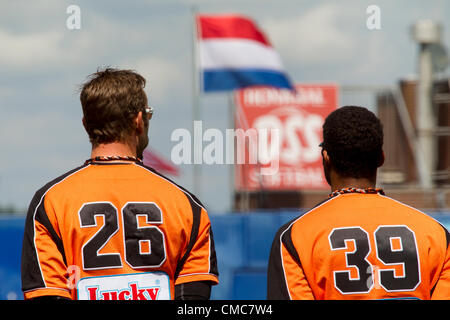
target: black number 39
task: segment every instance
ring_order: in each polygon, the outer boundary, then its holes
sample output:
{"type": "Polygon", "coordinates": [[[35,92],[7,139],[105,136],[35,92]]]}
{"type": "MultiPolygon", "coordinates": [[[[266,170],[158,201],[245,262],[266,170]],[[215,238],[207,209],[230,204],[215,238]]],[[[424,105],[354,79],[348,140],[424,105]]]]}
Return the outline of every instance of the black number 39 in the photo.
{"type": "MultiPolygon", "coordinates": [[[[395,268],[379,270],[380,284],[387,292],[406,291],[413,291],[420,284],[420,268],[414,232],[405,226],[380,226],[374,233],[377,258],[386,265],[402,265],[403,271],[403,276],[396,275],[395,268]],[[400,248],[393,248],[392,243],[393,238],[399,240],[400,248]]],[[[367,259],[370,252],[369,234],[360,227],[347,227],[332,230],[329,236],[330,245],[332,250],[336,250],[347,249],[346,241],[353,241],[355,246],[355,250],[346,253],[346,259],[347,267],[356,267],[358,272],[358,277],[352,279],[350,276],[350,270],[340,271],[334,271],[334,276],[335,286],[340,292],[344,294],[367,293],[371,291],[374,285],[373,276],[374,269],[367,259]]]]}
{"type": "MultiPolygon", "coordinates": [[[[138,268],[159,267],[166,259],[165,241],[163,232],[156,226],[144,226],[140,227],[138,223],[138,217],[143,216],[146,220],[146,224],[161,224],[163,221],[162,213],[159,207],[155,203],[139,202],[129,202],[122,209],[122,223],[124,230],[124,242],[125,260],[132,268],[138,268]],[[149,253],[141,253],[141,242],[149,242],[149,253]]],[[[106,244],[119,230],[119,218],[117,208],[110,202],[85,203],[79,211],[79,217],[81,228],[86,228],[97,227],[96,216],[104,216],[104,225],[83,245],[82,249],[83,269],[88,270],[114,268],[122,268],[122,259],[119,253],[100,254],[99,252],[106,244]]]]}

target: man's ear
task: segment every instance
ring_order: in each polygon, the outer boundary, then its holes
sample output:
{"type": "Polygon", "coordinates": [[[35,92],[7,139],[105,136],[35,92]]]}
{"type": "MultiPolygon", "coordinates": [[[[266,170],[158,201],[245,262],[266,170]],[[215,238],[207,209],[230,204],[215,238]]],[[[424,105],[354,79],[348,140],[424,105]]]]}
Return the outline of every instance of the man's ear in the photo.
{"type": "Polygon", "coordinates": [[[324,163],[329,164],[330,161],[329,156],[326,150],[325,149],[321,149],[323,150],[321,151],[324,163]]]}
{"type": "Polygon", "coordinates": [[[139,111],[139,112],[135,118],[134,121],[135,126],[137,134],[139,135],[143,133],[144,129],[144,126],[143,115],[142,111],[139,111]]]}

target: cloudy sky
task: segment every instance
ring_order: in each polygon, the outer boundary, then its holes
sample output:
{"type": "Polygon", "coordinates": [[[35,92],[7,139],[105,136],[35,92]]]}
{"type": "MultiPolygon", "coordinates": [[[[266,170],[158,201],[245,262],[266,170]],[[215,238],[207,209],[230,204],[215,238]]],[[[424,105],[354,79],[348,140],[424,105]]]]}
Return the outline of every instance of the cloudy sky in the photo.
{"type": "MultiPolygon", "coordinates": [[[[81,123],[81,111],[77,89],[87,76],[101,66],[109,66],[135,69],[148,80],[147,91],[151,105],[156,109],[149,133],[151,147],[168,160],[175,143],[170,140],[171,133],[178,128],[192,129],[192,17],[193,7],[199,13],[240,13],[253,18],[267,35],[278,52],[289,75],[295,82],[308,83],[332,82],[341,85],[395,85],[400,78],[413,75],[416,70],[417,47],[410,35],[410,25],[418,19],[430,18],[443,23],[443,43],[450,46],[450,2],[443,0],[417,1],[351,0],[345,1],[311,0],[222,0],[90,1],[40,0],[26,1],[0,0],[0,204],[26,208],[35,191],[47,182],[82,163],[90,154],[90,145],[81,123]],[[81,30],[70,30],[66,27],[67,7],[74,4],[81,8],[81,30]],[[369,5],[377,5],[381,11],[381,30],[369,30],[366,26],[367,15],[366,10],[369,5]]],[[[212,213],[223,213],[230,209],[230,167],[225,165],[205,165],[202,170],[201,189],[196,192],[212,213]]],[[[203,128],[217,128],[223,131],[229,127],[227,110],[227,94],[207,94],[200,97],[203,128]]],[[[193,189],[192,166],[182,165],[180,177],[173,178],[188,189],[193,189]]]]}

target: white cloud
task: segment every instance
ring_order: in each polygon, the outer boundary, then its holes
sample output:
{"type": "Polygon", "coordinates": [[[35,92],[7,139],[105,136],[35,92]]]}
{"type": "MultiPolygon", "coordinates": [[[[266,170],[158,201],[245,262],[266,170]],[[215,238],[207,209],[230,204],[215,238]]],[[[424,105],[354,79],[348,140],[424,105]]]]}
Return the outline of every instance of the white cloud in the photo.
{"type": "Polygon", "coordinates": [[[56,112],[38,112],[27,114],[10,114],[2,118],[0,129],[0,145],[15,151],[22,150],[43,150],[46,148],[56,148],[60,145],[69,145],[79,143],[83,138],[83,128],[81,122],[81,115],[76,119],[71,115],[61,112],[56,112]]]}
{"type": "Polygon", "coordinates": [[[0,43],[2,43],[2,48],[0,51],[0,65],[11,67],[17,67],[24,68],[35,67],[39,64],[46,63],[51,63],[54,58],[62,54],[61,49],[58,44],[61,40],[63,35],[61,32],[52,31],[29,34],[14,34],[8,30],[0,29],[0,43]]]}
{"type": "MultiPolygon", "coordinates": [[[[20,71],[31,70],[35,72],[46,70],[64,70],[68,67],[73,68],[85,66],[90,63],[114,63],[122,57],[138,52],[152,41],[153,37],[145,28],[136,28],[125,23],[106,18],[91,11],[84,21],[80,30],[68,30],[64,23],[53,26],[47,26],[43,28],[38,27],[32,30],[19,31],[8,28],[0,27],[0,42],[2,46],[0,53],[0,67],[10,70],[20,71]],[[132,50],[124,50],[124,48],[132,48],[132,50]]],[[[61,18],[66,17],[62,13],[61,18]]]]}
{"type": "MultiPolygon", "coordinates": [[[[286,18],[282,20],[274,20],[270,19],[264,22],[263,26],[274,46],[279,51],[281,56],[287,63],[298,64],[320,64],[322,63],[331,64],[352,59],[355,42],[351,35],[345,32],[339,24],[339,19],[343,19],[353,14],[347,6],[339,6],[338,4],[326,3],[315,7],[293,18],[286,18]]],[[[361,13],[362,19],[364,19],[363,13],[361,13]]]]}

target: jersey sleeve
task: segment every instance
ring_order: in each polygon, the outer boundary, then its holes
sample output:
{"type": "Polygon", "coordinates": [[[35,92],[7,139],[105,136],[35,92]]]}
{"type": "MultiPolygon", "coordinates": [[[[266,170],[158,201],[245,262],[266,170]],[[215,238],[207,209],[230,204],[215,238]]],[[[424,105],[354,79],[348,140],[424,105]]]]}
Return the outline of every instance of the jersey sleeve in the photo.
{"type": "Polygon", "coordinates": [[[214,284],[218,284],[218,272],[216,254],[210,220],[206,210],[193,201],[191,201],[194,216],[190,242],[186,252],[179,264],[177,268],[177,275],[175,281],[175,285],[189,282],[202,281],[210,281],[214,284]]]}
{"type": "Polygon", "coordinates": [[[432,300],[450,300],[450,234],[447,229],[443,227],[445,231],[446,235],[446,250],[444,262],[442,270],[436,284],[433,289],[431,297],[432,300]]]}
{"type": "Polygon", "coordinates": [[[275,237],[272,246],[269,258],[268,266],[267,285],[267,299],[272,300],[313,300],[314,296],[307,280],[298,255],[292,243],[290,236],[290,226],[284,225],[279,231],[275,237]]]}
{"type": "Polygon", "coordinates": [[[29,207],[25,224],[22,253],[21,269],[22,287],[24,294],[24,298],[28,299],[43,296],[59,296],[71,298],[70,291],[67,285],[67,278],[66,280],[67,268],[62,241],[56,232],[54,227],[50,221],[46,209],[46,198],[37,193],[31,203],[29,207]]]}

